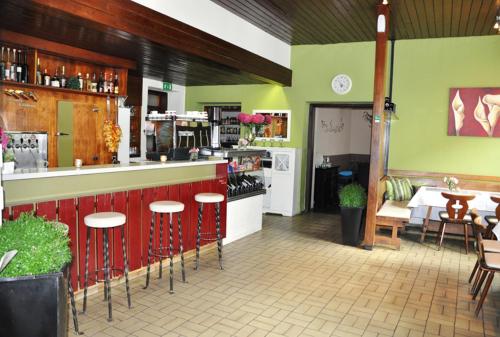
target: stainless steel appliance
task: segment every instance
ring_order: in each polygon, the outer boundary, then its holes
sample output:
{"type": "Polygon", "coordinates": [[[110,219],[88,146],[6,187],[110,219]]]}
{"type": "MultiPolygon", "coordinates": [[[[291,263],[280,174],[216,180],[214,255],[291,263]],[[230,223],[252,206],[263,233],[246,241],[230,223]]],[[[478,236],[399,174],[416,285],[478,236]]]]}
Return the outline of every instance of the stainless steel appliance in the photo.
{"type": "Polygon", "coordinates": [[[23,168],[37,168],[47,167],[48,155],[47,151],[48,145],[48,138],[46,132],[11,131],[7,133],[11,139],[11,143],[10,141],[7,147],[12,149],[15,157],[16,169],[23,168]]]}

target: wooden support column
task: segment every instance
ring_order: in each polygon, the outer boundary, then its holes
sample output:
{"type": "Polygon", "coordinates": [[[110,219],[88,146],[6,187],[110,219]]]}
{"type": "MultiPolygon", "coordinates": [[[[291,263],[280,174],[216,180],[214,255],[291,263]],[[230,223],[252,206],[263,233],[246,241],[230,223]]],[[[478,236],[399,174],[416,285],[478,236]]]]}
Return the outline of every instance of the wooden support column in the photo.
{"type": "Polygon", "coordinates": [[[389,33],[389,14],[390,10],[389,5],[381,4],[377,6],[377,23],[376,46],[375,63],[373,107],[373,112],[371,142],[371,150],[368,195],[365,232],[363,246],[367,249],[372,249],[374,242],[376,226],[376,215],[378,207],[379,181],[383,175],[384,155],[384,131],[385,119],[384,113],[385,91],[387,56],[387,44],[389,33]],[[385,24],[381,28],[381,21],[385,18],[385,24]]]}

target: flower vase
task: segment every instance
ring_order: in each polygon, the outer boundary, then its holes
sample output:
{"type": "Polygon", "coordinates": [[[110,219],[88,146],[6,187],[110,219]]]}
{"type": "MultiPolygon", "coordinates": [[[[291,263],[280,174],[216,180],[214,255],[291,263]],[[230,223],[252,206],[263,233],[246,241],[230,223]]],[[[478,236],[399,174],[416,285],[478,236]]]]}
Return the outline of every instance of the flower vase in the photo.
{"type": "Polygon", "coordinates": [[[246,133],[244,137],[247,141],[249,146],[254,146],[255,144],[255,137],[256,139],[255,132],[255,128],[251,126],[248,126],[246,129],[245,133],[246,133]]]}

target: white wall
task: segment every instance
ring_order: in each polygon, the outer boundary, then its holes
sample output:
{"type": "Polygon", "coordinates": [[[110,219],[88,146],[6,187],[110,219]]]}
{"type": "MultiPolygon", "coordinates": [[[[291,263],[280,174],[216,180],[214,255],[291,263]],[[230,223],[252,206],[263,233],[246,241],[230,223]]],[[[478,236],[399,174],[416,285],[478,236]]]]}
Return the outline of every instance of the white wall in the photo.
{"type": "Polygon", "coordinates": [[[352,110],[350,114],[351,121],[350,140],[350,153],[355,154],[363,154],[368,155],[370,154],[371,134],[371,130],[369,122],[363,117],[363,113],[367,112],[371,113],[371,110],[352,110]]]}
{"type": "MultiPolygon", "coordinates": [[[[142,96],[141,119],[141,159],[144,160],[146,159],[146,137],[144,132],[145,126],[145,118],[147,113],[148,91],[149,89],[153,89],[161,91],[163,90],[163,82],[156,80],[147,78],[143,78],[142,96]]],[[[186,87],[174,84],[172,90],[168,92],[168,110],[172,110],[178,113],[185,113],[185,88],[186,87]]]]}
{"type": "Polygon", "coordinates": [[[272,61],[286,67],[290,68],[291,46],[260,29],[220,6],[209,0],[133,0],[135,2],[201,30],[272,61]]]}

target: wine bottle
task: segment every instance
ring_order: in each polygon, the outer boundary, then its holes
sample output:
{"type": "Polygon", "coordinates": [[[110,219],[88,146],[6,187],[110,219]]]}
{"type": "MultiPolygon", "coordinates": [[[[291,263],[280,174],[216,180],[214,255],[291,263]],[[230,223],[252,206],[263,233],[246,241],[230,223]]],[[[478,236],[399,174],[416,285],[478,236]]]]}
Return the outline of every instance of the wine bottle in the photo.
{"type": "Polygon", "coordinates": [[[90,78],[90,74],[88,72],[86,75],[86,86],[85,90],[88,92],[92,92],[92,82],[90,78]]]}
{"type": "Polygon", "coordinates": [[[10,70],[11,66],[10,59],[10,49],[8,46],[7,51],[7,61],[5,67],[4,79],[6,80],[10,80],[10,70]]]}
{"type": "Polygon", "coordinates": [[[37,60],[36,83],[37,85],[41,85],[43,84],[42,79],[42,74],[40,66],[40,60],[38,57],[37,60]]]}
{"type": "Polygon", "coordinates": [[[77,75],[77,76],[79,83],[79,90],[83,90],[84,86],[83,79],[80,72],[77,75]]]}
{"type": "Polygon", "coordinates": [[[97,84],[96,73],[94,72],[92,77],[91,88],[91,92],[95,92],[94,93],[98,92],[97,89],[97,84]]]}
{"type": "Polygon", "coordinates": [[[25,50],[24,55],[24,60],[22,66],[22,82],[25,83],[29,83],[29,69],[27,57],[28,52],[29,51],[25,50]]]}
{"type": "Polygon", "coordinates": [[[50,86],[51,82],[51,78],[47,71],[46,67],[44,70],[43,77],[43,85],[48,86],[50,86]]]}
{"type": "Polygon", "coordinates": [[[63,64],[61,67],[60,85],[62,88],[66,88],[67,84],[67,79],[65,75],[65,67],[63,64]]]}
{"type": "Polygon", "coordinates": [[[98,83],[98,91],[99,93],[103,93],[104,91],[104,85],[103,74],[104,73],[100,72],[98,83]]]}
{"type": "Polygon", "coordinates": [[[114,88],[114,93],[115,95],[119,95],[119,83],[118,74],[115,73],[114,84],[113,82],[114,88]]]}
{"type": "Polygon", "coordinates": [[[60,87],[60,83],[58,73],[57,67],[54,75],[51,79],[50,84],[52,87],[56,87],[58,88],[60,87]]]}
{"type": "Polygon", "coordinates": [[[0,70],[0,80],[4,80],[5,78],[5,62],[6,64],[4,57],[4,46],[2,46],[1,49],[0,70]]]}
{"type": "Polygon", "coordinates": [[[16,82],[22,83],[22,54],[20,48],[18,51],[18,58],[16,66],[16,82]]]}
{"type": "Polygon", "coordinates": [[[16,49],[13,49],[13,58],[10,69],[10,79],[14,81],[16,81],[17,73],[16,54],[16,49]]]}

